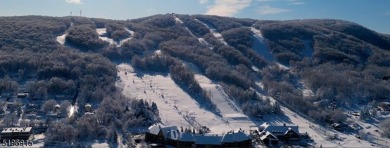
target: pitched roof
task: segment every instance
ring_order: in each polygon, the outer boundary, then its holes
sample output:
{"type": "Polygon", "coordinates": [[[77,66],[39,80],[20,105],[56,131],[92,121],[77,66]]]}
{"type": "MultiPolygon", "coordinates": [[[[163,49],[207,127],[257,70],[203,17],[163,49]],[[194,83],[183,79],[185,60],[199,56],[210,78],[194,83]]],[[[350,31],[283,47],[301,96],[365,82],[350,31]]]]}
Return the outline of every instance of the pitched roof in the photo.
{"type": "Polygon", "coordinates": [[[152,125],[154,126],[150,126],[148,129],[149,133],[151,134],[158,135],[159,131],[160,131],[160,127],[159,126],[161,125],[152,125]]]}
{"type": "Polygon", "coordinates": [[[283,134],[290,129],[294,131],[295,133],[299,133],[299,129],[298,126],[283,126],[285,125],[279,126],[272,126],[270,125],[266,127],[263,131],[267,132],[267,131],[272,133],[275,134],[283,134]]]}
{"type": "Polygon", "coordinates": [[[240,142],[243,141],[251,139],[249,137],[249,136],[242,132],[238,132],[236,133],[229,133],[224,135],[222,139],[222,143],[240,142]]]}
{"type": "Polygon", "coordinates": [[[158,135],[158,134],[160,131],[161,128],[161,132],[162,130],[164,136],[167,137],[168,131],[174,130],[176,131],[178,130],[176,126],[165,126],[158,124],[151,126],[148,128],[150,134],[158,135]]]}
{"type": "Polygon", "coordinates": [[[274,140],[278,140],[278,138],[271,133],[267,131],[264,135],[259,138],[262,140],[263,140],[267,138],[274,139],[274,140]]]}

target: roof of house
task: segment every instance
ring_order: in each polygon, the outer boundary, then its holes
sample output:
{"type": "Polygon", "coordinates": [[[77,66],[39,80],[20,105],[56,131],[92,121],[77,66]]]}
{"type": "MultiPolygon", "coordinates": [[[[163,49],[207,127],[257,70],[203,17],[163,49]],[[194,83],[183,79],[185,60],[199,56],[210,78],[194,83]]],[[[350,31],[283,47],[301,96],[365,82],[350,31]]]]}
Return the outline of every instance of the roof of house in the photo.
{"type": "Polygon", "coordinates": [[[249,136],[242,132],[238,132],[236,133],[229,133],[224,135],[222,139],[222,143],[226,143],[237,142],[248,140],[250,139],[249,136]]]}
{"type": "Polygon", "coordinates": [[[4,128],[1,133],[3,134],[6,133],[22,132],[31,132],[32,128],[33,127],[10,127],[8,128],[4,128]]]}
{"type": "Polygon", "coordinates": [[[152,125],[154,126],[150,126],[148,129],[149,133],[151,134],[158,135],[158,134],[160,130],[160,125],[152,125]]]}
{"type": "Polygon", "coordinates": [[[194,142],[198,145],[220,145],[221,143],[222,138],[221,136],[205,135],[197,135],[195,136],[196,142],[194,142]]]}
{"type": "Polygon", "coordinates": [[[171,126],[165,127],[159,124],[151,126],[148,129],[150,134],[158,135],[158,134],[160,131],[160,129],[163,133],[164,137],[169,137],[171,136],[167,133],[169,132],[170,134],[170,131],[175,130],[173,131],[178,131],[178,128],[175,126],[171,126]]]}
{"type": "Polygon", "coordinates": [[[267,131],[264,135],[259,138],[262,140],[263,140],[267,138],[278,140],[278,138],[271,133],[267,131]]]}
{"type": "Polygon", "coordinates": [[[274,134],[278,133],[282,134],[289,130],[290,129],[294,131],[295,133],[299,133],[299,129],[298,126],[286,126],[288,125],[277,126],[269,125],[269,124],[263,127],[266,127],[262,130],[264,131],[268,131],[274,134]]]}

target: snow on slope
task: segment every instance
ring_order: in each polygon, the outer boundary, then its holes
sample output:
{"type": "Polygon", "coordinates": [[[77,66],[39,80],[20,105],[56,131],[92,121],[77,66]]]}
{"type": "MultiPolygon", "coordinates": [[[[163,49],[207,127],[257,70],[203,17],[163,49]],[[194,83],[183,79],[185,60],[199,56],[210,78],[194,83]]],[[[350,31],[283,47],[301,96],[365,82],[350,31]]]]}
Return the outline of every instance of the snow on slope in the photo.
{"type": "Polygon", "coordinates": [[[110,45],[115,44],[116,44],[114,40],[110,38],[109,39],[106,35],[107,31],[106,33],[106,28],[97,28],[96,31],[99,35],[99,38],[102,40],[110,43],[110,45]]]}
{"type": "Polygon", "coordinates": [[[206,126],[211,129],[211,133],[219,134],[233,129],[225,120],[209,111],[201,106],[192,98],[178,86],[174,82],[169,76],[156,75],[152,75],[134,72],[133,68],[127,64],[120,64],[118,67],[118,75],[121,79],[117,81],[117,86],[123,89],[123,93],[129,97],[146,100],[150,102],[154,102],[157,104],[163,124],[168,125],[173,125],[187,127],[193,127],[206,126]]]}
{"type": "Polygon", "coordinates": [[[97,28],[96,31],[99,35],[99,38],[102,40],[110,43],[110,45],[116,45],[117,47],[121,47],[126,41],[127,43],[127,41],[132,39],[134,35],[134,31],[128,30],[130,29],[125,28],[126,31],[130,33],[130,37],[129,37],[125,39],[123,39],[118,42],[115,41],[111,38],[107,37],[107,35],[106,28],[97,28]]]}
{"type": "Polygon", "coordinates": [[[267,60],[270,61],[274,61],[274,56],[273,56],[269,47],[267,43],[265,38],[262,35],[261,31],[253,27],[250,28],[254,35],[255,39],[253,45],[253,49],[261,55],[267,60]]]}
{"type": "MultiPolygon", "coordinates": [[[[183,25],[184,28],[189,32],[192,37],[198,38],[199,43],[200,43],[210,48],[211,50],[212,48],[208,42],[203,39],[205,38],[199,38],[195,36],[191,30],[187,27],[183,25]]],[[[184,23],[181,19],[174,15],[173,14],[174,20],[175,18],[176,23],[182,24],[184,23]]]]}
{"type": "Polygon", "coordinates": [[[65,36],[66,38],[67,33],[64,34],[60,36],[57,36],[56,41],[57,39],[57,43],[58,42],[63,45],[64,45],[65,41],[65,36]]]}
{"type": "Polygon", "coordinates": [[[229,97],[224,91],[222,87],[222,86],[213,83],[211,80],[204,76],[200,74],[195,74],[195,78],[198,82],[202,88],[204,90],[211,93],[211,100],[216,106],[220,112],[220,113],[229,125],[231,129],[238,130],[238,128],[248,131],[250,130],[250,126],[255,126],[256,124],[252,121],[245,115],[243,114],[241,110],[229,97]]]}
{"type": "Polygon", "coordinates": [[[223,38],[221,34],[222,33],[217,32],[215,28],[211,27],[211,25],[209,25],[197,19],[194,19],[194,20],[199,22],[201,23],[208,28],[215,38],[216,37],[222,44],[227,45],[228,45],[227,43],[223,38]]]}
{"type": "Polygon", "coordinates": [[[179,18],[173,14],[174,20],[175,18],[176,23],[183,24],[183,21],[179,18]]]}

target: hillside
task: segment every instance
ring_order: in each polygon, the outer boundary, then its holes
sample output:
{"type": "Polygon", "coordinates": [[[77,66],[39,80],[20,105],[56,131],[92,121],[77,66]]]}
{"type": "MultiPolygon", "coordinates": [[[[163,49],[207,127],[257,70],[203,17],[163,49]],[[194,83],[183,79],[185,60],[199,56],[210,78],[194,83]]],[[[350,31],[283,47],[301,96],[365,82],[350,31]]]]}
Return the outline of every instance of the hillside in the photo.
{"type": "MultiPolygon", "coordinates": [[[[194,128],[208,127],[211,133],[218,134],[239,129],[249,131],[252,127],[266,122],[278,124],[296,124],[301,126],[301,131],[309,133],[315,146],[354,146],[359,140],[353,135],[361,135],[362,145],[368,146],[372,144],[383,146],[390,134],[390,121],[386,111],[376,109],[382,102],[390,102],[390,86],[387,78],[390,74],[390,37],[376,32],[352,22],[327,19],[272,21],[200,15],[165,14],[123,21],[96,18],[27,16],[15,17],[0,17],[0,76],[0,91],[3,103],[7,104],[6,94],[21,92],[28,92],[30,98],[35,98],[46,105],[41,109],[47,112],[52,112],[53,105],[62,104],[78,109],[69,117],[47,123],[49,127],[45,142],[57,143],[64,140],[74,144],[80,141],[88,141],[92,143],[96,140],[114,145],[133,145],[130,134],[156,123],[194,128]],[[339,131],[330,128],[334,123],[351,125],[355,123],[364,126],[376,126],[371,129],[339,131]],[[76,136],[66,137],[51,135],[72,130],[76,136]],[[327,139],[331,134],[338,134],[340,141],[327,139]],[[58,99],[58,95],[66,96],[68,103],[58,99]],[[359,112],[360,120],[354,117],[351,112],[359,112]],[[87,104],[92,105],[93,111],[85,108],[87,104]],[[60,127],[64,131],[55,131],[60,127]]],[[[15,117],[25,120],[23,114],[13,115],[4,112],[3,126],[21,126],[22,122],[11,120],[15,117]]],[[[62,114],[68,115],[70,110],[66,106],[62,114]]]]}

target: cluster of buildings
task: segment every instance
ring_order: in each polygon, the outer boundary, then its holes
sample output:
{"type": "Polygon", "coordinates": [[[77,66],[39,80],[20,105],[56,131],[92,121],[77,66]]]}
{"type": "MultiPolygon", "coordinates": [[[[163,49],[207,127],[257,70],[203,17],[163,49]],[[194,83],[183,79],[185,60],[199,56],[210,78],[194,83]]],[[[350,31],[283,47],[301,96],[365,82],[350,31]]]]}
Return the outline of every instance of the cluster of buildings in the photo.
{"type": "Polygon", "coordinates": [[[301,140],[302,134],[299,133],[299,126],[276,125],[272,125],[265,123],[258,127],[258,130],[251,131],[250,135],[246,134],[244,131],[240,130],[237,132],[232,131],[227,133],[223,135],[215,135],[205,134],[200,131],[197,134],[195,131],[179,129],[175,126],[170,126],[154,125],[150,127],[148,131],[145,135],[145,142],[151,143],[155,143],[164,145],[168,145],[176,147],[247,147],[252,147],[252,143],[257,141],[266,146],[279,146],[287,144],[299,145],[301,140]]]}
{"type": "Polygon", "coordinates": [[[213,135],[205,134],[201,132],[195,134],[195,130],[191,131],[192,130],[182,130],[184,129],[179,130],[176,126],[172,126],[164,127],[160,125],[151,126],[145,136],[145,142],[164,144],[162,145],[168,145],[176,147],[206,147],[204,148],[211,147],[243,147],[247,148],[252,146],[252,141],[250,137],[242,131],[234,132],[229,132],[223,135],[213,135]]]}

